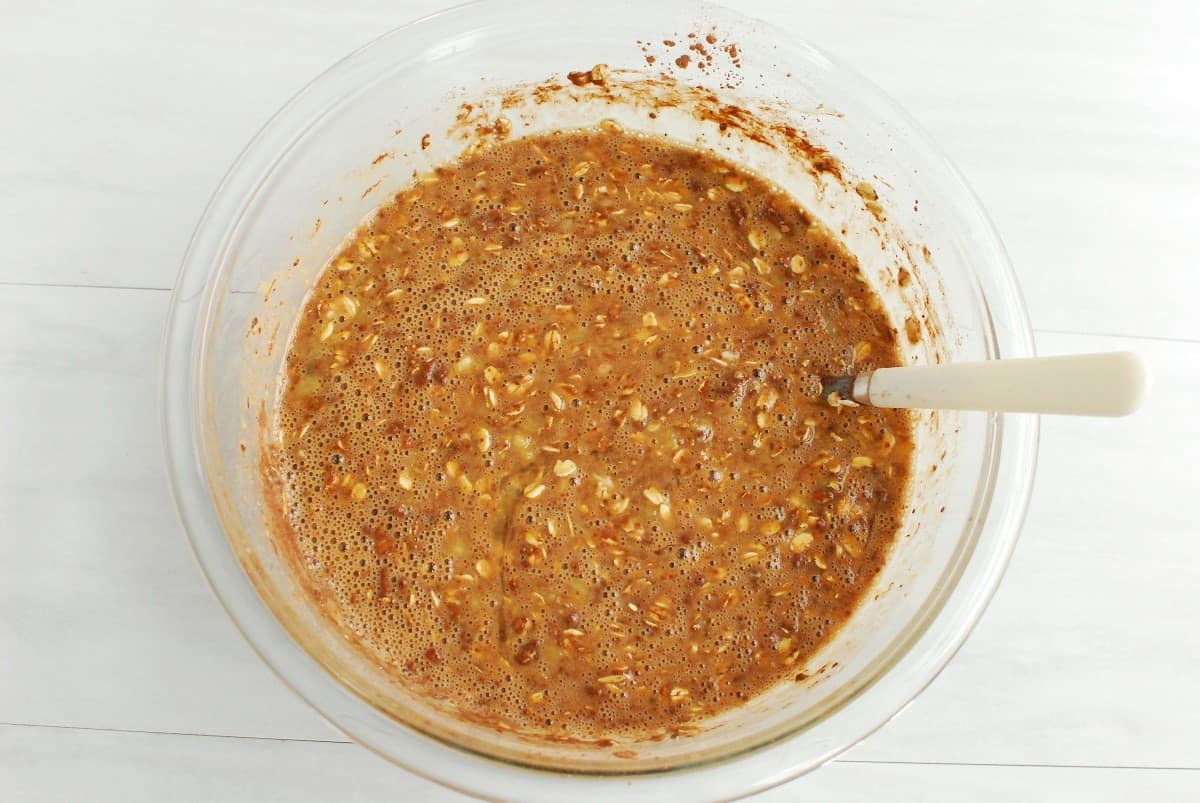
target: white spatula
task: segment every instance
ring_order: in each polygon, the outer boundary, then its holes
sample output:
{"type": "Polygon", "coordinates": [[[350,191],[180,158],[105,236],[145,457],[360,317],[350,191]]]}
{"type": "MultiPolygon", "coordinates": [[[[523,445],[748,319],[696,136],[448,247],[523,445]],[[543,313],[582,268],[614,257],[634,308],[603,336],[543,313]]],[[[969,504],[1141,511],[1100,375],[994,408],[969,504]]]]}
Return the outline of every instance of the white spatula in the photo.
{"type": "Polygon", "coordinates": [[[1140,407],[1149,386],[1149,372],[1138,354],[1119,352],[1022,359],[1000,360],[928,366],[881,368],[854,376],[824,378],[823,395],[834,403],[848,399],[860,404],[889,408],[944,409],[1100,416],[1125,416],[1140,407]]]}

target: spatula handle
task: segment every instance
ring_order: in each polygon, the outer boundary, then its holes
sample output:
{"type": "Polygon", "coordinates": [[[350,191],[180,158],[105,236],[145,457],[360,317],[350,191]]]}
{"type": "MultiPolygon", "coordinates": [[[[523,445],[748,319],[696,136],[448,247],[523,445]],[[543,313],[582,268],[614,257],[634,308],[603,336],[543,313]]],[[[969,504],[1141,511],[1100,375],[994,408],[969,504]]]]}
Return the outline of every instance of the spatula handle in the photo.
{"type": "Polygon", "coordinates": [[[1125,416],[1141,406],[1149,384],[1148,370],[1139,356],[1128,352],[1117,352],[1023,359],[1012,359],[930,366],[883,368],[857,377],[854,388],[854,399],[879,407],[900,408],[974,410],[1101,416],[1125,416]]]}

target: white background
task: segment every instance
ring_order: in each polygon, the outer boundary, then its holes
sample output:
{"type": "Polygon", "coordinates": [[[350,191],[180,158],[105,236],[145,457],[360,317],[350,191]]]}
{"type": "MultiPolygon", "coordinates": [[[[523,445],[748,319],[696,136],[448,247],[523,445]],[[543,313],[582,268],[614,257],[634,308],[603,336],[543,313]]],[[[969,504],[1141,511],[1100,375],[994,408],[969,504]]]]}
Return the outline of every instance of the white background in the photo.
{"type": "MultiPolygon", "coordinates": [[[[0,799],[19,801],[460,800],[351,745],[280,685],[229,625],[194,564],[168,497],[159,442],[155,387],[161,328],[178,261],[204,202],[241,146],[288,96],[353,46],[444,4],[387,0],[0,2],[0,695],[0,799]]],[[[1158,383],[1146,409],[1125,421],[1045,419],[1038,480],[1026,528],[1005,581],[975,633],[947,670],[908,710],[839,761],[763,799],[821,801],[1200,800],[1200,415],[1200,219],[1200,12],[1194,2],[910,2],[757,0],[742,7],[814,41],[857,67],[907,107],[958,162],[995,218],[1021,278],[1042,353],[1133,348],[1151,361],[1158,383]]]]}

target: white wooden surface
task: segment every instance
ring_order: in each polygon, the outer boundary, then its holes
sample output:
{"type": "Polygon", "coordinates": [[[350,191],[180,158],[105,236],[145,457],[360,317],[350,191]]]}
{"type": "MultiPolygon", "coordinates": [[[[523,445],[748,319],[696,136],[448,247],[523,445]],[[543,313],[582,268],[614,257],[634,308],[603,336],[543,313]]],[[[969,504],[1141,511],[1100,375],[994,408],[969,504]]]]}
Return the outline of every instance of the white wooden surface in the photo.
{"type": "MultiPolygon", "coordinates": [[[[20,2],[1,0],[0,48],[0,452],[0,801],[461,800],[354,747],[279,685],[229,625],[193,562],[166,492],[157,425],[155,378],[164,309],[186,239],[209,193],[239,148],[287,96],[352,46],[445,3],[386,0],[20,2]]],[[[927,2],[755,0],[743,8],[802,34],[855,64],[915,114],[954,157],[995,217],[1021,276],[1043,353],[1133,348],[1149,358],[1158,380],[1149,405],[1131,420],[1045,420],[1038,483],[1025,532],[1001,590],[967,645],[933,686],[893,722],[831,766],[762,797],[771,800],[1200,800],[1200,517],[1191,506],[1200,503],[1200,260],[1195,219],[1200,208],[1200,58],[1194,56],[1200,13],[1192,2],[927,2]]]]}

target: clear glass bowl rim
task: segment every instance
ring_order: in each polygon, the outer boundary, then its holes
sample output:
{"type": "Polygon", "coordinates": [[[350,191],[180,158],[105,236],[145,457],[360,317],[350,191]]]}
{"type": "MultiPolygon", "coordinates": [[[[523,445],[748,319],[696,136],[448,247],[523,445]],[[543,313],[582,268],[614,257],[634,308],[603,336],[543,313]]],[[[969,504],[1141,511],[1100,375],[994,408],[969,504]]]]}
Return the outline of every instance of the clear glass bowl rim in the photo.
{"type": "MultiPolygon", "coordinates": [[[[302,128],[347,91],[340,79],[372,50],[419,31],[429,23],[499,5],[484,0],[455,6],[395,28],[344,57],[304,87],[267,122],[237,158],[214,193],[192,236],[173,291],[165,329],[160,386],[160,409],[169,484],[192,549],[217,599],[260,658],[293,690],[336,727],[357,742],[417,774],[472,795],[518,794],[522,799],[561,799],[564,794],[599,798],[636,790],[626,784],[637,779],[637,790],[650,796],[680,793],[684,777],[690,789],[713,799],[751,794],[789,780],[824,763],[882,726],[921,692],[953,657],[983,612],[1003,575],[1026,513],[1036,462],[1038,423],[1034,416],[992,416],[990,420],[994,461],[977,528],[990,528],[990,537],[978,539],[967,563],[937,612],[890,668],[834,713],[845,723],[828,747],[797,760],[786,760],[789,737],[747,753],[708,763],[639,776],[602,776],[555,773],[503,762],[443,744],[382,715],[345,688],[297,646],[258,595],[224,536],[200,454],[199,431],[205,325],[221,283],[221,257],[250,195],[275,168],[277,157],[302,128]]],[[[946,180],[970,205],[969,210],[999,271],[983,278],[990,283],[983,293],[991,321],[990,358],[1034,355],[1033,336],[1019,287],[996,231],[965,179],[910,116],[855,72],[807,43],[834,70],[873,93],[921,149],[938,156],[946,180]]],[[[703,6],[671,1],[670,5],[695,15],[703,6]]]]}

